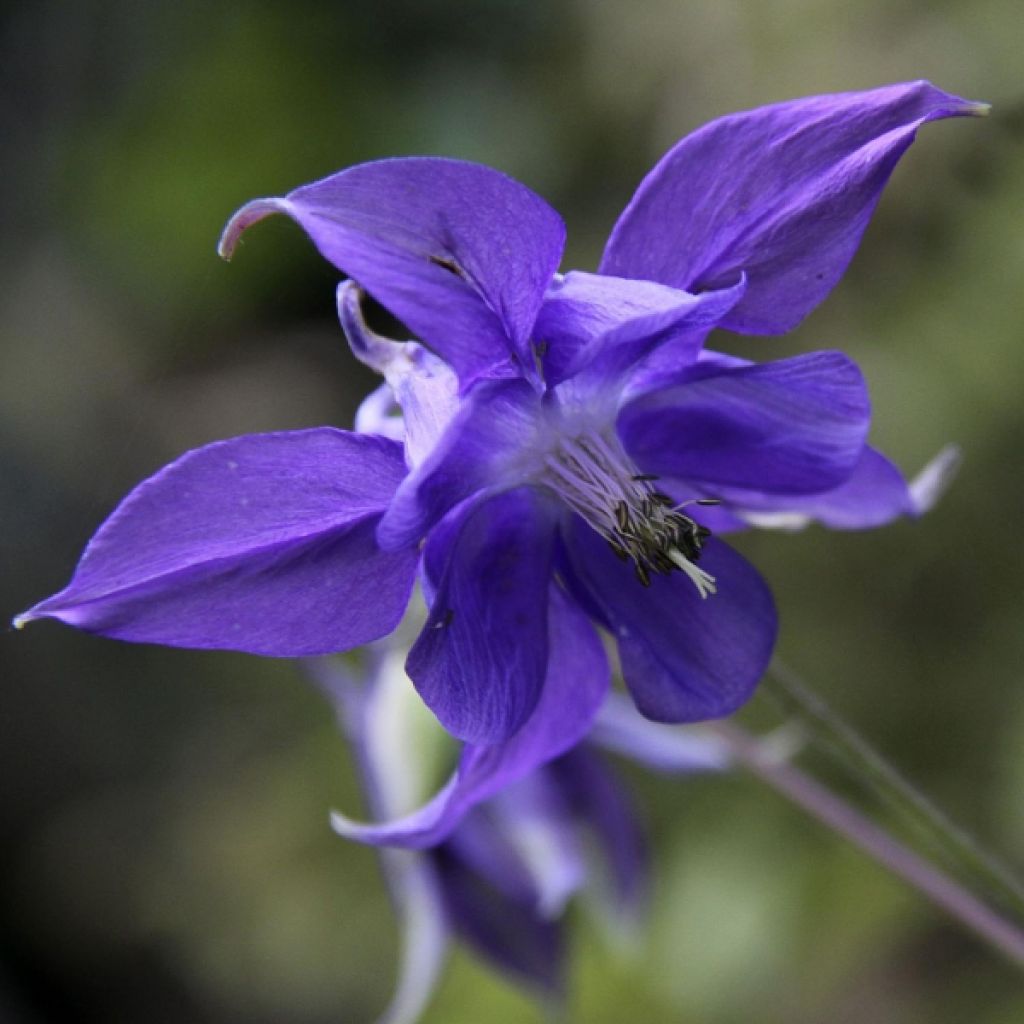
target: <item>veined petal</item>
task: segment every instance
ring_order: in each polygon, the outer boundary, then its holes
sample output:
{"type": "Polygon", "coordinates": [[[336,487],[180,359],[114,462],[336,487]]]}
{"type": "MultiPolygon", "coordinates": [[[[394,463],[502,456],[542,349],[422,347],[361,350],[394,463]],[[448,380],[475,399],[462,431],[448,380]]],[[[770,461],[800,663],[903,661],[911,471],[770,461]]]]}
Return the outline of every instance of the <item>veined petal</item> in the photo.
{"type": "Polygon", "coordinates": [[[601,641],[584,613],[558,587],[551,586],[548,609],[548,636],[552,638],[543,686],[532,715],[518,731],[503,743],[464,747],[455,775],[433,799],[413,814],[394,821],[377,824],[360,824],[336,813],[331,817],[335,830],[347,838],[376,845],[423,847],[435,845],[449,835],[470,808],[579,743],[587,733],[609,687],[610,672],[601,641]]]}
{"type": "Polygon", "coordinates": [[[744,333],[773,334],[790,330],[830,292],[850,261],[891,172],[923,123],[944,117],[985,114],[988,107],[947,94],[921,80],[860,92],[810,97],[724,117],[690,134],[669,151],[646,177],[612,231],[600,268],[602,273],[649,280],[692,291],[720,286],[745,271],[749,282],[745,296],[723,320],[723,327],[744,333]]]}
{"type": "Polygon", "coordinates": [[[378,538],[383,548],[396,549],[415,543],[454,506],[477,492],[495,492],[516,487],[524,482],[522,453],[541,432],[540,399],[535,390],[522,380],[512,381],[482,381],[469,394],[435,445],[399,487],[379,527],[378,538]]]}
{"type": "Polygon", "coordinates": [[[416,552],[385,553],[374,540],[376,523],[405,472],[400,446],[386,439],[326,428],[240,437],[191,451],[133,490],[91,540],[68,587],[18,618],[16,625],[45,616],[118,639],[200,648],[226,648],[279,657],[327,653],[358,646],[392,631],[408,602],[417,560],[416,552]]]}
{"type": "MultiPolygon", "coordinates": [[[[534,328],[534,339],[543,350],[544,379],[549,388],[581,371],[600,371],[607,376],[616,376],[639,360],[647,351],[677,335],[716,324],[741,297],[745,288],[741,281],[731,288],[696,295],[656,283],[573,271],[551,284],[534,328]]],[[[690,353],[692,362],[699,350],[699,342],[690,353]]]]}
{"type": "Polygon", "coordinates": [[[761,577],[746,560],[714,537],[706,542],[699,566],[717,580],[717,593],[703,601],[693,583],[680,573],[652,576],[649,587],[643,587],[636,579],[631,565],[618,560],[601,537],[576,518],[565,533],[574,576],[601,609],[618,643],[624,679],[641,713],[655,721],[681,722],[720,718],[739,708],[751,695],[769,661],[777,633],[777,619],[770,592],[761,577]]]}
{"type": "Polygon", "coordinates": [[[675,386],[648,392],[628,402],[620,412],[616,426],[626,450],[644,472],[688,479],[713,491],[719,485],[746,487],[774,493],[798,494],[817,493],[836,487],[850,477],[863,450],[870,419],[870,405],[863,376],[854,362],[837,352],[820,352],[758,365],[724,367],[711,371],[702,366],[698,375],[675,386]]]}
{"type": "Polygon", "coordinates": [[[527,342],[545,290],[560,261],[565,231],[560,217],[541,198],[521,184],[490,168],[457,160],[419,157],[363,163],[293,191],[285,198],[255,200],[240,209],[227,224],[220,245],[221,254],[229,259],[242,232],[256,221],[273,213],[285,213],[299,223],[326,259],[354,279],[455,369],[464,389],[479,377],[516,375],[513,364],[533,369],[527,342]]]}
{"type": "MultiPolygon", "coordinates": [[[[522,725],[537,703],[548,659],[547,598],[552,569],[554,534],[552,511],[544,497],[534,488],[520,488],[469,508],[448,551],[428,620],[409,655],[406,669],[424,700],[451,734],[472,743],[493,743],[506,739],[522,725]]],[[[439,541],[431,536],[428,550],[439,541]]]]}
{"type": "Polygon", "coordinates": [[[728,493],[728,499],[743,519],[755,527],[797,530],[816,521],[832,529],[866,529],[880,526],[902,516],[916,517],[928,512],[947,487],[960,463],[959,451],[954,445],[943,448],[909,484],[895,465],[876,449],[866,445],[854,472],[846,482],[833,490],[820,494],[801,496],[784,496],[763,494],[728,493]]]}

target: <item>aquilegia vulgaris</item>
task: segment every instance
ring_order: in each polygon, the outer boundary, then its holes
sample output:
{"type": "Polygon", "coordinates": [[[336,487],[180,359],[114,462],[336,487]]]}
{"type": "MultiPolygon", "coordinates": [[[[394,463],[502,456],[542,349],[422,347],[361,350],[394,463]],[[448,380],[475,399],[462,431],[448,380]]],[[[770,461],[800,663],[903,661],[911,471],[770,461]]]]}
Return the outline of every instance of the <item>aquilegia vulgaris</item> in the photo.
{"type": "MultiPolygon", "coordinates": [[[[729,766],[729,750],[713,737],[687,733],[643,719],[623,696],[611,693],[602,706],[588,741],[492,793],[487,801],[431,836],[421,834],[416,851],[385,849],[399,838],[390,830],[360,830],[336,814],[335,826],[343,835],[379,846],[402,932],[402,958],[394,997],[380,1024],[416,1021],[434,991],[450,940],[456,937],[509,977],[558,1002],[564,994],[567,961],[565,911],[574,895],[586,891],[601,910],[600,920],[621,930],[640,918],[648,897],[648,862],[644,832],[603,753],[624,754],[658,772],[684,775],[721,770],[729,766]]],[[[369,650],[367,671],[358,673],[332,659],[318,659],[307,666],[313,679],[336,706],[355,753],[371,810],[380,820],[402,819],[422,797],[435,742],[403,669],[404,649],[398,643],[384,642],[369,650]]]]}
{"type": "Polygon", "coordinates": [[[278,198],[251,201],[230,219],[220,249],[227,258],[248,226],[274,212],[295,218],[326,258],[348,277],[338,293],[341,323],[356,356],[382,373],[386,382],[361,408],[356,432],[326,428],[234,438],[190,452],[136,488],[93,536],[68,587],[22,614],[16,624],[48,616],[117,639],[291,657],[349,650],[395,629],[419,574],[431,612],[406,665],[420,694],[450,733],[501,760],[501,746],[528,735],[534,764],[555,756],[583,737],[600,703],[609,673],[595,623],[616,638],[626,684],[642,714],[661,721],[692,721],[726,716],[750,696],[772,653],[777,621],[770,593],[754,568],[714,535],[745,526],[815,520],[838,527],[871,526],[927,507],[942,474],[933,470],[915,487],[866,442],[870,403],[857,365],[836,351],[752,364],[704,348],[710,329],[767,335],[788,331],[827,295],[849,262],[894,165],[928,120],[983,113],[984,108],[917,81],[864,92],[807,98],[725,117],[681,140],[650,172],[614,226],[597,273],[558,272],[565,232],[560,217],[530,189],[485,166],[439,158],[393,159],[359,165],[278,198]],[[366,328],[359,303],[364,290],[402,321],[419,342],[389,342],[366,328]],[[588,685],[555,685],[588,676],[588,685]]]}

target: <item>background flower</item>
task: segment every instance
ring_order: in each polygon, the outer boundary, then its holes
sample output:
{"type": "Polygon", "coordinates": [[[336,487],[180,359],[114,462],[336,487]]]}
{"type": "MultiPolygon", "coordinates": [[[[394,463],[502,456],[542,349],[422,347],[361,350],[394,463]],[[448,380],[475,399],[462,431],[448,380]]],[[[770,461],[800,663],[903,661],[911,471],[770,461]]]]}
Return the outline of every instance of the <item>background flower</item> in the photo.
{"type": "Polygon", "coordinates": [[[426,784],[452,743],[425,713],[404,670],[405,652],[398,641],[383,641],[367,652],[360,672],[328,658],[307,663],[308,674],[331,701],[354,751],[369,811],[381,824],[361,826],[335,812],[332,819],[340,835],[378,846],[401,931],[401,952],[394,995],[379,1024],[412,1024],[421,1017],[435,993],[452,940],[459,939],[479,957],[552,1007],[565,1007],[570,962],[565,919],[569,902],[584,895],[613,939],[635,934],[650,896],[646,839],[629,800],[599,749],[625,755],[668,776],[696,775],[729,767],[727,747],[713,736],[649,723],[621,695],[608,695],[590,739],[491,793],[462,791],[462,808],[429,834],[421,828],[413,849],[403,849],[412,833],[385,823],[409,820],[426,796],[426,784]]]}

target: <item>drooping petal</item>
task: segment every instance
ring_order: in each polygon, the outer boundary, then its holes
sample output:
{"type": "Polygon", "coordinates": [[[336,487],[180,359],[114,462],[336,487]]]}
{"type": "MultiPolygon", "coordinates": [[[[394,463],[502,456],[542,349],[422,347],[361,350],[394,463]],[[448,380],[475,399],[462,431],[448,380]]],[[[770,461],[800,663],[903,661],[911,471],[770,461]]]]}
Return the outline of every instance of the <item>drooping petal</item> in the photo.
{"type": "Polygon", "coordinates": [[[45,616],[117,639],[199,648],[226,648],[279,657],[335,652],[361,645],[392,631],[408,602],[417,560],[416,551],[387,553],[375,541],[376,523],[405,472],[400,445],[382,438],[324,429],[239,437],[189,452],[135,489],[105,522],[89,544],[68,587],[18,618],[17,625],[45,616]]]}
{"type": "Polygon", "coordinates": [[[643,279],[693,291],[733,282],[741,270],[748,276],[748,290],[721,326],[744,333],[773,334],[790,330],[830,292],[850,261],[891,172],[923,123],[943,117],[984,114],[988,107],[946,94],[921,80],[862,92],[810,97],[723,117],[690,134],[669,151],[646,177],[612,231],[600,268],[602,273],[643,279]]]}
{"type": "Polygon", "coordinates": [[[942,449],[909,484],[895,465],[877,450],[865,445],[860,461],[849,480],[835,489],[822,494],[786,497],[761,493],[747,494],[739,491],[727,494],[729,501],[746,521],[755,527],[797,530],[816,521],[832,529],[866,529],[880,526],[902,516],[916,517],[925,514],[939,498],[952,478],[959,463],[959,451],[953,445],[942,449]]]}
{"type": "MultiPolygon", "coordinates": [[[[534,488],[522,488],[498,496],[469,510],[450,548],[427,623],[410,652],[406,669],[424,700],[450,733],[471,743],[495,743],[509,738],[524,722],[536,706],[548,661],[547,598],[552,569],[554,531],[549,503],[534,488]]],[[[428,549],[437,541],[431,537],[428,549]]]]}
{"type": "MultiPolygon", "coordinates": [[[[532,880],[538,911],[549,919],[560,916],[572,896],[582,888],[587,878],[587,865],[579,833],[575,826],[574,809],[567,800],[563,788],[557,785],[553,769],[546,765],[493,794],[487,806],[488,812],[507,836],[532,880]]],[[[457,840],[461,829],[452,836],[457,840]]]]}
{"type": "Polygon", "coordinates": [[[226,227],[220,243],[220,253],[229,259],[243,230],[272,213],[284,213],[298,222],[327,260],[354,279],[455,369],[464,388],[481,376],[511,376],[514,362],[532,368],[527,341],[545,289],[561,258],[565,227],[559,217],[541,198],[521,184],[490,168],[457,160],[418,157],[385,160],[358,165],[291,192],[286,198],[255,200],[238,210],[226,227]]]}
{"type": "Polygon", "coordinates": [[[560,924],[545,917],[532,904],[513,898],[463,861],[451,845],[447,844],[434,851],[432,855],[440,877],[449,919],[455,932],[474,949],[501,970],[538,988],[548,995],[559,997],[564,987],[564,940],[560,924]]]}
{"type": "Polygon", "coordinates": [[[751,695],[769,661],[777,631],[777,619],[770,592],[761,577],[746,560],[714,537],[707,542],[699,565],[717,580],[717,593],[702,600],[692,582],[682,573],[652,576],[649,588],[639,584],[630,564],[620,561],[601,537],[577,518],[564,532],[577,585],[584,587],[600,607],[618,642],[624,678],[641,713],[657,721],[682,722],[721,718],[740,707],[751,695]]]}
{"type": "Polygon", "coordinates": [[[856,467],[869,429],[870,407],[866,385],[857,365],[838,352],[819,352],[759,365],[724,368],[633,399],[620,412],[616,426],[627,452],[646,473],[684,478],[699,483],[745,487],[777,493],[800,494],[823,492],[846,481],[856,467]]]}
{"type": "MultiPolygon", "coordinates": [[[[544,379],[549,388],[581,371],[600,372],[606,376],[618,376],[659,343],[685,332],[690,335],[697,328],[714,326],[737,302],[745,289],[742,281],[729,288],[697,295],[655,283],[574,271],[555,281],[549,289],[534,329],[534,339],[543,350],[544,379]]],[[[700,345],[696,345],[690,354],[695,359],[700,345]]]]}
{"type": "Polygon", "coordinates": [[[550,593],[548,635],[552,639],[544,684],[534,712],[521,729],[503,744],[464,747],[456,773],[436,797],[416,812],[398,820],[376,824],[360,824],[336,813],[332,816],[333,828],[345,837],[372,844],[420,847],[432,846],[448,836],[470,808],[576,745],[586,734],[609,688],[609,669],[601,641],[585,615],[559,588],[553,586],[550,593]]]}
{"type": "Polygon", "coordinates": [[[576,822],[591,833],[604,862],[613,918],[619,920],[625,915],[636,917],[641,908],[646,889],[648,869],[648,854],[646,840],[629,799],[608,767],[586,744],[573,749],[552,764],[550,770],[568,806],[572,808],[576,822]]]}
{"type": "Polygon", "coordinates": [[[542,431],[539,395],[524,381],[488,381],[479,383],[466,398],[438,441],[402,483],[381,522],[377,538],[386,549],[402,548],[416,542],[455,505],[476,493],[492,493],[517,487],[525,481],[521,453],[542,431]]]}
{"type": "Polygon", "coordinates": [[[465,865],[490,881],[495,887],[514,900],[536,907],[540,904],[540,891],[536,879],[513,842],[513,837],[494,811],[494,796],[483,805],[473,808],[459,822],[458,826],[443,840],[443,844],[455,850],[465,865]]]}
{"type": "MultiPolygon", "coordinates": [[[[360,288],[353,281],[345,281],[338,288],[337,301],[340,323],[354,353],[363,361],[385,377],[387,389],[400,409],[406,460],[410,467],[418,466],[433,449],[458,410],[458,387],[454,373],[442,360],[416,342],[396,342],[379,336],[368,327],[362,317],[360,288]]],[[[391,436],[387,429],[393,429],[392,418],[376,414],[384,436],[391,436]]],[[[378,409],[375,404],[363,417],[364,421],[378,409]]]]}

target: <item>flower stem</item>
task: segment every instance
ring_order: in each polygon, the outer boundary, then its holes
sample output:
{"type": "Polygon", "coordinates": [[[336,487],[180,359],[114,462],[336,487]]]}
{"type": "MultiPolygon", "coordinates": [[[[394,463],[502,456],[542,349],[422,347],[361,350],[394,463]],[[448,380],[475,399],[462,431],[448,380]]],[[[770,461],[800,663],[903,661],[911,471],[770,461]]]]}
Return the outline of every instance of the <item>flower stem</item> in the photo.
{"type": "Polygon", "coordinates": [[[823,823],[842,835],[864,852],[915,888],[1018,965],[1024,968],[1024,930],[994,911],[957,882],[899,842],[836,795],[789,762],[780,760],[760,741],[732,722],[719,722],[710,727],[727,745],[735,758],[760,779],[823,823]]]}
{"type": "Polygon", "coordinates": [[[844,721],[787,666],[775,659],[763,684],[771,696],[806,727],[813,741],[856,778],[863,781],[908,822],[950,868],[979,885],[995,900],[1018,915],[1024,915],[1024,886],[1004,864],[982,848],[971,835],[955,823],[861,736],[844,721]]]}

